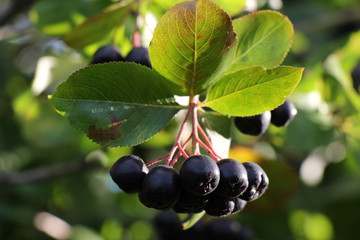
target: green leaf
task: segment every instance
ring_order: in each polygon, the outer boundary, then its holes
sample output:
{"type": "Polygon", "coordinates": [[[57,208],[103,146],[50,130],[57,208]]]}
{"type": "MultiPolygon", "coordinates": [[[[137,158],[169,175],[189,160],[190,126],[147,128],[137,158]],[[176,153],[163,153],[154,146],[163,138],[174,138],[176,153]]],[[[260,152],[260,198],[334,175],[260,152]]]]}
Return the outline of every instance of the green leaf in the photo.
{"type": "Polygon", "coordinates": [[[67,81],[61,84],[51,98],[51,102],[59,112],[63,112],[73,126],[80,129],[86,133],[89,138],[96,142],[106,146],[126,146],[138,144],[148,139],[165,127],[181,107],[175,101],[167,81],[161,75],[150,69],[134,63],[110,63],[93,65],[82,69],[70,76],[67,81]]]}
{"type": "Polygon", "coordinates": [[[153,68],[165,77],[180,87],[181,91],[177,92],[178,95],[188,95],[193,96],[207,90],[229,66],[235,54],[236,36],[232,26],[231,20],[227,13],[220,9],[218,5],[208,0],[200,0],[198,1],[190,1],[179,3],[169,10],[160,20],[154,32],[154,36],[151,42],[149,50],[153,68]]]}
{"type": "Polygon", "coordinates": [[[209,90],[206,101],[200,105],[208,106],[220,113],[237,116],[247,116],[259,114],[265,111],[274,109],[275,108],[285,101],[286,97],[291,93],[301,79],[303,69],[301,68],[283,66],[271,69],[257,66],[237,71],[224,76],[209,90]]]}
{"type": "MultiPolygon", "coordinates": [[[[184,230],[186,230],[190,228],[194,225],[205,215],[205,211],[202,211],[202,212],[194,214],[188,215],[187,214],[186,220],[182,222],[183,231],[184,230]]],[[[180,218],[181,220],[181,215],[180,218]]]]}
{"type": "Polygon", "coordinates": [[[266,11],[260,11],[249,14],[233,21],[234,29],[238,36],[239,42],[238,40],[236,57],[232,66],[231,65],[231,70],[238,70],[242,68],[253,66],[263,66],[269,68],[277,66],[281,64],[291,47],[293,39],[294,32],[292,24],[287,17],[277,12],[268,10],[266,11]]]}
{"type": "Polygon", "coordinates": [[[231,0],[214,0],[212,1],[220,5],[225,11],[231,15],[237,14],[241,12],[246,5],[246,0],[235,0],[237,1],[231,0]]]}
{"type": "Polygon", "coordinates": [[[126,18],[130,12],[132,4],[124,3],[119,3],[110,6],[100,13],[88,18],[87,20],[80,25],[72,29],[70,33],[63,38],[64,42],[69,46],[75,49],[79,49],[84,47],[92,43],[99,41],[109,34],[114,30],[116,26],[121,25],[126,18]]]}

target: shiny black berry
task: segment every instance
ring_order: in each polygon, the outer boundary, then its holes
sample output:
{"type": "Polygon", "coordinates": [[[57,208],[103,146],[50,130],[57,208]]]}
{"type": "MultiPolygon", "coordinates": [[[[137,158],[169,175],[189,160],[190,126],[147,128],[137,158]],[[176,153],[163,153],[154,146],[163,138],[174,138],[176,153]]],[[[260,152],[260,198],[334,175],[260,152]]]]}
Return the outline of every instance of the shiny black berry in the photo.
{"type": "Polygon", "coordinates": [[[113,62],[124,61],[124,59],[121,55],[118,49],[118,48],[113,45],[106,45],[101,47],[95,52],[94,56],[93,56],[90,64],[96,64],[100,63],[113,62]]]}
{"type": "Polygon", "coordinates": [[[265,172],[258,164],[251,162],[246,162],[242,165],[246,168],[248,177],[249,185],[245,192],[239,196],[242,199],[246,201],[251,201],[256,199],[260,197],[265,191],[268,187],[269,183],[269,180],[265,172]]]}
{"type": "Polygon", "coordinates": [[[189,191],[183,190],[181,193],[179,198],[177,202],[173,208],[174,211],[178,213],[198,213],[204,210],[205,206],[208,201],[208,197],[206,196],[201,196],[190,193],[189,191]]]}
{"type": "Polygon", "coordinates": [[[113,165],[110,170],[110,175],[114,182],[118,185],[120,189],[127,193],[134,193],[139,192],[142,188],[143,181],[145,177],[148,172],[148,168],[146,166],[144,162],[140,157],[133,155],[128,155],[122,157],[116,161],[113,165]]]}
{"type": "Polygon", "coordinates": [[[151,64],[149,56],[148,49],[144,47],[134,47],[128,54],[125,59],[125,61],[132,62],[134,62],[148,67],[151,68],[151,64]]]}
{"type": "Polygon", "coordinates": [[[181,186],[179,176],[177,172],[172,168],[165,166],[157,166],[149,171],[149,172],[144,179],[143,184],[143,188],[139,195],[140,200],[145,206],[161,210],[168,209],[172,208],[175,204],[178,199],[181,190],[181,186]]]}
{"type": "Polygon", "coordinates": [[[236,197],[243,193],[248,187],[248,183],[247,172],[244,166],[239,162],[233,159],[224,159],[218,162],[217,162],[220,172],[220,181],[218,186],[215,191],[216,195],[225,197],[232,198],[236,197]]]}
{"type": "Polygon", "coordinates": [[[234,208],[232,212],[232,214],[234,214],[242,211],[245,207],[247,203],[247,201],[243,200],[242,199],[238,197],[239,198],[235,198],[231,200],[234,202],[234,208]]]}
{"type": "Polygon", "coordinates": [[[243,133],[248,135],[257,136],[261,135],[262,134],[268,129],[270,122],[271,118],[271,114],[269,110],[263,113],[258,115],[257,115],[245,117],[235,117],[234,119],[234,123],[238,130],[243,133]]]}
{"type": "Polygon", "coordinates": [[[297,112],[296,108],[294,106],[290,100],[286,99],[286,101],[281,105],[275,109],[271,111],[271,123],[276,126],[279,127],[287,126],[293,119],[296,116],[297,112]]]}
{"type": "Polygon", "coordinates": [[[228,215],[232,213],[234,209],[235,205],[235,202],[230,199],[216,196],[214,196],[210,198],[205,208],[206,213],[211,216],[219,217],[223,217],[228,215]]]}
{"type": "Polygon", "coordinates": [[[180,179],[183,186],[186,190],[196,195],[204,196],[210,193],[216,189],[220,180],[220,172],[218,167],[215,161],[211,158],[207,156],[203,155],[193,155],[185,160],[182,165],[179,172],[180,179]]]}

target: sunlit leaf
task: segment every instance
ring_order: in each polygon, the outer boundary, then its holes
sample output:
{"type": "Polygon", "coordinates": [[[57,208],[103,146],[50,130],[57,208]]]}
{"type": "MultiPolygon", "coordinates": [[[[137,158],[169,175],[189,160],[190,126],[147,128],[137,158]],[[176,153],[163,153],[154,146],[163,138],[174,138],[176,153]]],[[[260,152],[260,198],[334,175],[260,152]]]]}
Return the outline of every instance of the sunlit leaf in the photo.
{"type": "Polygon", "coordinates": [[[149,48],[151,61],[154,69],[171,81],[181,87],[181,91],[176,94],[180,95],[188,95],[192,96],[203,92],[208,89],[217,78],[227,69],[235,54],[236,36],[232,26],[230,17],[216,4],[208,0],[200,0],[198,1],[190,1],[179,3],[169,10],[160,20],[154,32],[154,36],[149,48]]]}
{"type": "Polygon", "coordinates": [[[76,49],[78,48],[82,48],[87,45],[101,40],[107,35],[111,33],[114,28],[122,23],[126,18],[130,12],[132,4],[119,3],[111,6],[107,8],[103,11],[89,18],[84,22],[80,25],[76,27],[67,35],[63,39],[66,44],[71,47],[76,49]]]}
{"type": "Polygon", "coordinates": [[[237,52],[235,60],[230,70],[238,70],[245,67],[254,66],[274,67],[280,64],[287,54],[291,47],[294,33],[293,26],[287,17],[277,12],[276,11],[265,11],[260,11],[249,14],[233,21],[234,29],[238,36],[237,52]]]}
{"type": "Polygon", "coordinates": [[[84,68],[70,76],[68,80],[59,86],[51,99],[52,103],[59,112],[63,112],[73,126],[80,129],[86,133],[89,138],[96,142],[106,146],[125,146],[138,144],[148,139],[164,128],[180,108],[173,98],[173,94],[167,84],[166,80],[154,71],[146,67],[132,63],[109,63],[105,64],[98,64],[84,68]]]}
{"type": "Polygon", "coordinates": [[[301,68],[280,66],[272,69],[267,69],[263,67],[254,67],[241,70],[224,76],[209,90],[206,101],[201,104],[212,108],[220,113],[237,116],[248,116],[262,113],[265,111],[273,109],[285,101],[286,97],[291,93],[301,79],[303,69],[301,68]]]}

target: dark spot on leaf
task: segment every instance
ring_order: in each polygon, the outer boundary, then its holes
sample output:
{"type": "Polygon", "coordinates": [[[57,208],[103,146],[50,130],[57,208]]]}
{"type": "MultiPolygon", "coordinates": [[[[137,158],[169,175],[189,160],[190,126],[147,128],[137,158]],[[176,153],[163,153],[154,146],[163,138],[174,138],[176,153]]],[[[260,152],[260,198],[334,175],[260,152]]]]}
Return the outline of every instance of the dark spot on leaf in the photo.
{"type": "Polygon", "coordinates": [[[97,128],[96,125],[90,125],[88,129],[88,137],[95,141],[95,142],[102,143],[106,143],[110,141],[114,141],[115,140],[121,136],[121,134],[118,130],[118,128],[122,125],[123,121],[115,121],[117,122],[113,122],[109,128],[97,128]]]}

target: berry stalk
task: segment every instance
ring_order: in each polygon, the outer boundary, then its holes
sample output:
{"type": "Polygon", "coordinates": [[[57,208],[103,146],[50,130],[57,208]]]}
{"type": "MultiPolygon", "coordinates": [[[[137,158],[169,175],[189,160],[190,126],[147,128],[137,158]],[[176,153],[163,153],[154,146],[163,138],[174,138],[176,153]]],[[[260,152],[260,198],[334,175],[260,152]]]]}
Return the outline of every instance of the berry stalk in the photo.
{"type": "Polygon", "coordinates": [[[155,164],[166,158],[165,166],[173,167],[179,158],[182,156],[186,159],[193,155],[200,155],[201,153],[200,148],[203,148],[215,161],[219,161],[221,158],[215,151],[209,138],[206,133],[202,128],[199,123],[198,118],[198,110],[199,96],[195,96],[190,99],[188,108],[185,116],[180,126],[180,128],[174,144],[168,154],[162,156],[146,164],[148,166],[155,164]],[[184,143],[182,143],[188,123],[191,118],[191,133],[187,137],[184,143]],[[190,152],[186,148],[191,140],[192,142],[192,152],[188,153],[190,152]]]}

